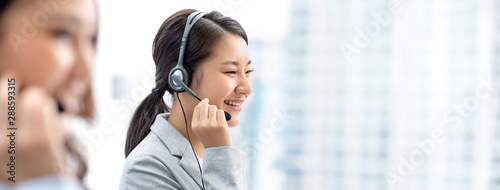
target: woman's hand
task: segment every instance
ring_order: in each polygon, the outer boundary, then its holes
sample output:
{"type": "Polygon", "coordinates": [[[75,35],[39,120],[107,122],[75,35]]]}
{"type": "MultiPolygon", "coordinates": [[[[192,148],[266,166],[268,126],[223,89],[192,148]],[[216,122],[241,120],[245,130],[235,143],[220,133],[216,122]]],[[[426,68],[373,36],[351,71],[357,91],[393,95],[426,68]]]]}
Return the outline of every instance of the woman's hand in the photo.
{"type": "Polygon", "coordinates": [[[224,112],[222,109],[218,109],[215,105],[208,105],[209,101],[206,97],[195,107],[192,120],[192,129],[204,146],[206,148],[224,146],[231,146],[231,139],[228,125],[226,121],[224,112]]]}
{"type": "Polygon", "coordinates": [[[35,87],[29,87],[23,90],[22,94],[19,93],[20,81],[12,74],[2,73],[0,77],[0,150],[2,153],[0,157],[1,169],[0,175],[1,179],[4,183],[14,185],[28,178],[38,177],[58,174],[61,166],[65,166],[66,150],[64,145],[64,141],[67,133],[62,124],[55,101],[41,88],[35,87]],[[9,111],[15,111],[15,120],[9,119],[9,111]],[[15,79],[15,85],[9,85],[8,79],[15,79]],[[7,163],[15,163],[15,165],[7,166],[7,163]],[[17,128],[14,130],[8,130],[8,128],[17,128]],[[9,178],[15,180],[15,183],[9,180],[9,178]],[[12,126],[9,121],[14,121],[12,126]],[[13,172],[5,172],[10,170],[13,169],[13,172]]]}

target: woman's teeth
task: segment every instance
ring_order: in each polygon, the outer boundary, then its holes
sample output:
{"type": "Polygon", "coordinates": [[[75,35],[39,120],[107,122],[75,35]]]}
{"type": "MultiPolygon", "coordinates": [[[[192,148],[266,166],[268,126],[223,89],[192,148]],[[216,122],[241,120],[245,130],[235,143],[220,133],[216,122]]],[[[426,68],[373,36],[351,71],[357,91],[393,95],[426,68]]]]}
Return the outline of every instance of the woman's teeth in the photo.
{"type": "Polygon", "coordinates": [[[238,103],[230,101],[224,101],[225,103],[231,105],[235,106],[239,106],[243,103],[238,103]]]}

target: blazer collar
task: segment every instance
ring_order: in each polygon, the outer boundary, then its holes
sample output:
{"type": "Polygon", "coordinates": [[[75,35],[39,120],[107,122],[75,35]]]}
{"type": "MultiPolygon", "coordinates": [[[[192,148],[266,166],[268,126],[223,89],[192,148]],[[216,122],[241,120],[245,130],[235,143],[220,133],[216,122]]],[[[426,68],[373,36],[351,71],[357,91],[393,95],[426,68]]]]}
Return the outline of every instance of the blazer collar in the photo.
{"type": "Polygon", "coordinates": [[[173,156],[182,157],[179,163],[183,169],[187,172],[200,188],[202,188],[201,183],[201,178],[200,171],[198,167],[196,158],[187,139],[171,124],[167,121],[171,113],[163,113],[157,115],[155,121],[151,127],[151,131],[155,133],[163,142],[167,147],[173,156]]]}

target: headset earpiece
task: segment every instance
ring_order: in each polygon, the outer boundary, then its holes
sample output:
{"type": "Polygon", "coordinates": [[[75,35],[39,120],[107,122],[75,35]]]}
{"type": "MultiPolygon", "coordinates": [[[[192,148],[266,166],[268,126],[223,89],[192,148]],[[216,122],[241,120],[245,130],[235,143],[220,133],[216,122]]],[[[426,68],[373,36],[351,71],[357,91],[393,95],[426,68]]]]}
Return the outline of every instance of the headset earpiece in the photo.
{"type": "Polygon", "coordinates": [[[184,68],[181,68],[176,66],[174,69],[172,69],[169,75],[169,84],[172,90],[179,93],[184,91],[183,87],[179,84],[176,83],[172,78],[175,74],[175,76],[179,76],[184,83],[184,84],[188,84],[190,76],[184,68]]]}
{"type": "Polygon", "coordinates": [[[168,81],[169,79],[169,84],[171,88],[173,91],[178,92],[182,92],[184,91],[183,87],[179,84],[178,84],[171,78],[175,75],[180,77],[186,86],[189,86],[191,77],[192,77],[192,73],[187,70],[184,66],[184,57],[188,36],[190,31],[194,24],[206,14],[202,12],[197,11],[190,14],[187,19],[186,24],[183,35],[180,48],[178,62],[176,66],[170,71],[168,81]]]}

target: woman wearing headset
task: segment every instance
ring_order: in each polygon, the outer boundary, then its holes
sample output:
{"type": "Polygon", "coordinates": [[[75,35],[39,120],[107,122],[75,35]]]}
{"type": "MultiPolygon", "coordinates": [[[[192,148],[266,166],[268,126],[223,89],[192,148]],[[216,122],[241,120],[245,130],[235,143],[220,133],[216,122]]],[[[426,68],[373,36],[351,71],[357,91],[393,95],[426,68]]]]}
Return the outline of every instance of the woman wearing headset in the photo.
{"type": "Polygon", "coordinates": [[[128,130],[125,151],[126,160],[121,178],[120,189],[245,189],[244,167],[245,153],[231,146],[229,128],[238,125],[241,106],[252,92],[251,72],[246,33],[238,22],[215,11],[203,15],[192,10],[182,10],[169,17],[160,27],[153,44],[153,58],[156,65],[156,86],[137,108],[134,114],[128,130]],[[178,65],[179,57],[188,75],[181,74],[187,86],[204,100],[200,101],[186,92],[176,93],[169,84],[170,72],[178,65]],[[188,31],[187,44],[180,49],[188,18],[192,28],[188,31]],[[170,109],[162,98],[167,91],[173,98],[173,105],[170,109]],[[223,109],[231,115],[231,119],[227,122],[223,109]],[[181,49],[185,50],[184,56],[179,55],[181,49]],[[198,20],[192,21],[195,16],[198,20]]]}
{"type": "Polygon", "coordinates": [[[94,111],[94,107],[91,86],[91,73],[95,55],[98,26],[98,18],[95,0],[66,0],[62,1],[14,0],[2,0],[0,4],[0,140],[0,189],[82,189],[83,179],[86,172],[86,162],[72,136],[65,128],[65,121],[74,116],[91,119],[94,111]]]}

